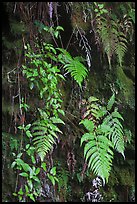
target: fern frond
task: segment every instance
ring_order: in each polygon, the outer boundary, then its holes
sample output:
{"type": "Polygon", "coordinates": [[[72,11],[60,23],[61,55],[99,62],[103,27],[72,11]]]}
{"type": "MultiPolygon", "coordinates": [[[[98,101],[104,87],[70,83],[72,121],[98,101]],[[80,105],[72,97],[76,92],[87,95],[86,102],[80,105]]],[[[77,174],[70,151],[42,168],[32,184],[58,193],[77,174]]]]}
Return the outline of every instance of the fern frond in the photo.
{"type": "MultiPolygon", "coordinates": [[[[103,132],[101,135],[97,135],[93,133],[90,132],[83,135],[81,139],[81,146],[83,142],[88,140],[88,141],[84,148],[84,156],[86,160],[87,162],[88,160],[88,168],[92,170],[92,171],[103,179],[105,184],[105,179],[107,182],[110,173],[112,162],[113,157],[113,153],[110,148],[111,147],[113,147],[113,145],[107,138],[103,132]]],[[[100,129],[100,127],[97,128],[100,129]]]]}
{"type": "Polygon", "coordinates": [[[119,22],[115,22],[114,20],[109,18],[105,18],[101,16],[98,16],[96,23],[96,32],[99,37],[100,40],[98,40],[102,43],[104,51],[106,53],[108,60],[110,69],[111,67],[111,60],[115,53],[117,57],[121,67],[122,65],[123,58],[127,50],[127,41],[126,36],[123,31],[122,33],[121,31],[120,24],[119,22]]]}
{"type": "MultiPolygon", "coordinates": [[[[64,64],[64,68],[69,72],[74,79],[74,80],[79,84],[80,88],[83,81],[86,77],[87,76],[87,72],[88,72],[86,67],[80,62],[81,60],[80,61],[79,57],[72,58],[72,56],[65,50],[61,48],[58,48],[58,50],[60,50],[63,54],[63,56],[62,57],[65,63],[62,64],[64,64]]],[[[62,58],[61,61],[62,63],[62,58]]]]}
{"type": "Polygon", "coordinates": [[[107,107],[101,106],[96,98],[92,97],[91,96],[85,104],[87,104],[86,112],[85,110],[84,117],[85,119],[80,122],[80,124],[83,124],[88,131],[88,133],[86,133],[81,137],[81,141],[80,145],[81,145],[85,142],[86,143],[84,149],[84,155],[85,159],[88,164],[88,168],[92,170],[94,173],[102,178],[104,183],[108,181],[108,177],[109,177],[112,164],[113,154],[114,149],[123,155],[124,159],[125,158],[124,153],[124,148],[123,127],[121,121],[122,120],[124,120],[121,114],[119,113],[117,108],[114,109],[113,112],[109,112],[111,111],[115,101],[115,94],[113,94],[110,98],[107,104],[107,107]]]}
{"type": "MultiPolygon", "coordinates": [[[[32,126],[32,130],[33,140],[34,145],[36,148],[36,150],[40,157],[42,162],[44,159],[44,158],[48,152],[52,149],[54,144],[56,144],[56,143],[55,139],[58,138],[56,132],[58,132],[62,133],[57,126],[52,123],[64,123],[60,118],[52,117],[51,119],[43,120],[39,120],[34,122],[32,126]]],[[[42,115],[42,112],[41,113],[42,115]]]]}
{"type": "Polygon", "coordinates": [[[127,42],[126,35],[124,33],[120,32],[118,38],[116,46],[116,50],[115,51],[118,58],[118,59],[120,66],[122,66],[123,58],[127,50],[127,42]]]}
{"type": "Polygon", "coordinates": [[[113,94],[110,98],[107,104],[107,110],[109,110],[110,111],[115,101],[115,94],[113,92],[113,94]]]}
{"type": "Polygon", "coordinates": [[[123,131],[123,127],[120,121],[118,120],[121,119],[123,120],[123,118],[118,111],[115,111],[110,115],[105,118],[104,119],[102,124],[105,125],[109,125],[111,127],[110,132],[108,136],[108,137],[112,142],[114,145],[114,149],[123,155],[123,157],[125,157],[124,154],[124,142],[123,135],[124,135],[123,131]]]}

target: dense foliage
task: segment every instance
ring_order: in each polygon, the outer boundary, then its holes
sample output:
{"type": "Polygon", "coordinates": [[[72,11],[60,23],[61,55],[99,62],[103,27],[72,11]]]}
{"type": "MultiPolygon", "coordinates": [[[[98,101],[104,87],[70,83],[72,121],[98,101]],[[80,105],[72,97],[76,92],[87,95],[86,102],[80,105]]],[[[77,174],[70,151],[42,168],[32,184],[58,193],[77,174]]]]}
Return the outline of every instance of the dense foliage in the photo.
{"type": "MultiPolygon", "coordinates": [[[[57,202],[79,201],[82,202],[88,201],[92,202],[109,201],[120,201],[123,199],[114,192],[114,186],[121,185],[126,186],[126,201],[130,200],[134,200],[134,160],[132,155],[131,164],[128,158],[128,149],[134,151],[134,120],[132,110],[134,113],[134,72],[133,68],[134,60],[133,56],[135,13],[134,3],[132,2],[54,2],[5,2],[3,4],[5,11],[8,15],[7,25],[11,35],[7,34],[7,30],[3,28],[3,49],[4,53],[3,58],[3,108],[2,112],[3,120],[2,142],[3,154],[3,171],[9,168],[14,179],[11,192],[10,201],[25,202],[33,201],[46,202],[50,201],[57,202]],[[122,178],[125,174],[130,176],[125,177],[126,181],[122,178]],[[123,175],[118,172],[122,168],[123,175]],[[127,166],[126,173],[124,171],[125,166],[127,166]],[[130,113],[127,119],[127,111],[130,113]],[[129,61],[125,60],[128,55],[129,61]]],[[[7,197],[7,193],[3,189],[4,201],[9,201],[7,197]]],[[[5,174],[3,174],[3,182],[5,182],[5,174]]]]}

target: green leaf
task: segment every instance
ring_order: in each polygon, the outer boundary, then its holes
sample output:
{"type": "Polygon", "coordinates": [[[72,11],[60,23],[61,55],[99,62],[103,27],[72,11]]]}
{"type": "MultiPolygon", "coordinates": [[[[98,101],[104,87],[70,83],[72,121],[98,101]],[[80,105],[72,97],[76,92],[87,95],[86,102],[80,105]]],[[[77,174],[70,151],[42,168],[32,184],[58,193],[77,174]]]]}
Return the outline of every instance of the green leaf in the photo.
{"type": "Polygon", "coordinates": [[[33,184],[31,180],[27,180],[27,182],[30,190],[31,192],[33,188],[33,184]]]}
{"type": "Polygon", "coordinates": [[[64,31],[64,28],[62,26],[58,26],[57,25],[56,30],[60,30],[64,31]]]}
{"type": "Polygon", "coordinates": [[[40,183],[40,181],[38,177],[37,176],[33,176],[32,179],[39,183],[40,183]]]}
{"type": "Polygon", "coordinates": [[[31,168],[27,163],[23,163],[22,166],[25,172],[27,172],[31,170],[31,168]]]}
{"type": "Polygon", "coordinates": [[[30,138],[32,137],[32,135],[30,131],[28,129],[26,132],[27,137],[30,138]]]}
{"type": "Polygon", "coordinates": [[[28,195],[32,201],[33,200],[35,203],[35,199],[33,195],[34,194],[28,194],[28,195]]]}
{"type": "Polygon", "coordinates": [[[20,190],[18,192],[19,195],[23,195],[24,194],[22,190],[22,188],[20,188],[20,190]]]}
{"type": "Polygon", "coordinates": [[[27,185],[25,185],[26,194],[27,193],[29,192],[29,189],[27,185]]]}
{"type": "Polygon", "coordinates": [[[89,132],[93,132],[94,128],[94,124],[93,121],[87,120],[89,119],[85,119],[83,120],[78,124],[83,124],[85,127],[89,132]]]}
{"type": "Polygon", "coordinates": [[[14,168],[16,164],[16,161],[15,161],[11,164],[11,168],[14,168]]]}
{"type": "Polygon", "coordinates": [[[54,177],[56,174],[56,167],[53,167],[50,171],[50,175],[51,173],[54,177]]]}
{"type": "Polygon", "coordinates": [[[59,118],[53,117],[51,119],[53,123],[61,123],[65,125],[64,121],[59,118]]]}
{"type": "Polygon", "coordinates": [[[88,98],[88,101],[89,103],[98,101],[100,100],[95,97],[92,96],[88,98]]]}
{"type": "Polygon", "coordinates": [[[107,106],[107,110],[111,111],[109,110],[111,110],[113,105],[115,101],[115,94],[113,94],[109,100],[107,106]]]}
{"type": "Polygon", "coordinates": [[[48,173],[47,174],[48,178],[49,178],[53,185],[54,187],[55,183],[55,180],[53,176],[48,173]]]}
{"type": "Polygon", "coordinates": [[[65,112],[61,109],[58,109],[58,112],[62,114],[64,116],[65,116],[65,112]]]}
{"type": "Polygon", "coordinates": [[[11,195],[18,196],[17,193],[14,193],[11,195]]]}
{"type": "Polygon", "coordinates": [[[54,34],[56,38],[58,38],[59,32],[57,31],[55,31],[54,34]]]}
{"type": "Polygon", "coordinates": [[[40,170],[40,168],[37,168],[35,173],[36,175],[39,174],[40,170]]]}
{"type": "Polygon", "coordinates": [[[34,156],[31,156],[31,160],[33,164],[36,164],[36,161],[34,156]]]}
{"type": "Polygon", "coordinates": [[[24,172],[23,172],[19,174],[20,176],[24,177],[28,177],[28,174],[24,172]]]}
{"type": "Polygon", "coordinates": [[[47,170],[46,165],[46,163],[44,161],[41,165],[41,166],[44,170],[45,172],[47,170]]]}
{"type": "Polygon", "coordinates": [[[112,111],[112,115],[111,113],[112,117],[120,118],[118,119],[124,120],[120,113],[118,111],[114,111],[113,113],[112,111]]]}
{"type": "Polygon", "coordinates": [[[82,147],[82,143],[85,141],[91,140],[95,138],[94,137],[93,133],[86,133],[82,136],[81,141],[80,147],[81,145],[82,147]]]}

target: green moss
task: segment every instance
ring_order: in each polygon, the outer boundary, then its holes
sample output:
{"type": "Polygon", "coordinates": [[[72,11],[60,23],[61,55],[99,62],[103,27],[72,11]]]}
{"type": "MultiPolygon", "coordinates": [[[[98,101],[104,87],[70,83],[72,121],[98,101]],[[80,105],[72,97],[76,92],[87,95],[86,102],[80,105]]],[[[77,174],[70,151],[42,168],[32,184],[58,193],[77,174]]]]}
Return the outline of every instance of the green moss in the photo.
{"type": "Polygon", "coordinates": [[[28,32],[27,25],[26,27],[23,21],[20,22],[12,19],[10,23],[11,31],[14,35],[20,35],[26,32],[28,32]]]}
{"type": "Polygon", "coordinates": [[[134,84],[132,80],[128,78],[121,67],[117,67],[116,72],[116,79],[117,77],[116,83],[119,89],[119,92],[118,97],[122,103],[126,104],[124,105],[129,105],[130,108],[133,109],[135,108],[135,97],[134,88],[134,84]]]}
{"type": "Polygon", "coordinates": [[[81,4],[80,2],[76,2],[72,4],[72,11],[71,20],[72,26],[73,28],[77,28],[78,27],[79,29],[83,29],[84,31],[88,31],[90,28],[90,21],[84,21],[84,13],[83,15],[84,5],[86,9],[86,4],[81,4]]]}
{"type": "Polygon", "coordinates": [[[117,177],[119,180],[120,185],[125,186],[129,186],[130,187],[134,185],[135,181],[135,179],[134,172],[129,170],[128,168],[124,168],[123,166],[123,168],[115,167],[115,171],[117,175],[117,177]]]}

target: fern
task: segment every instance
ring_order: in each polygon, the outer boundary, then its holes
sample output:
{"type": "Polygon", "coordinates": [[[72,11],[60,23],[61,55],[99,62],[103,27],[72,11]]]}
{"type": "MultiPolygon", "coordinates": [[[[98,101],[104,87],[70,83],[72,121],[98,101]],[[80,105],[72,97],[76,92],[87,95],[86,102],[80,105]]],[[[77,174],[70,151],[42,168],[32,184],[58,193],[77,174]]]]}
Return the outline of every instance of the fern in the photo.
{"type": "Polygon", "coordinates": [[[103,120],[103,124],[109,124],[109,125],[111,128],[110,132],[108,136],[108,137],[112,142],[114,144],[114,148],[120,153],[122,154],[125,159],[124,152],[124,141],[123,134],[124,136],[123,127],[119,119],[123,120],[123,118],[117,110],[115,108],[114,112],[110,113],[112,114],[110,115],[103,120]]]}
{"type": "Polygon", "coordinates": [[[114,152],[114,150],[115,150],[122,154],[125,159],[124,152],[124,141],[123,134],[124,136],[123,127],[120,120],[124,120],[120,113],[119,113],[117,108],[115,108],[113,112],[112,110],[115,100],[115,95],[113,94],[108,101],[107,106],[108,107],[101,106],[98,99],[94,97],[90,97],[88,100],[87,105],[86,114],[84,114],[84,120],[81,121],[80,124],[83,124],[88,132],[83,135],[81,139],[81,146],[85,141],[86,143],[84,149],[84,156],[88,164],[88,168],[94,172],[94,173],[102,178],[104,183],[107,182],[110,174],[114,152]]]}
{"type": "Polygon", "coordinates": [[[79,84],[80,88],[83,81],[86,77],[88,73],[87,68],[80,62],[80,58],[78,57],[72,58],[72,56],[65,50],[61,48],[58,48],[58,50],[62,52],[62,55],[59,55],[61,63],[65,64],[64,65],[64,68],[67,72],[71,74],[71,75],[74,79],[74,80],[79,84]]]}
{"type": "Polygon", "coordinates": [[[127,42],[126,35],[120,30],[123,29],[119,26],[122,25],[118,22],[116,22],[112,19],[103,17],[104,16],[98,16],[96,22],[96,32],[98,37],[99,35],[99,41],[103,46],[104,52],[106,53],[108,60],[110,69],[111,67],[111,60],[114,55],[116,55],[120,65],[121,67],[122,65],[123,58],[127,50],[127,42]]]}
{"type": "MultiPolygon", "coordinates": [[[[113,147],[113,144],[107,139],[106,135],[107,135],[109,131],[105,129],[104,130],[106,131],[102,131],[103,128],[100,125],[96,130],[96,132],[92,132],[92,131],[83,135],[81,141],[81,146],[83,142],[88,140],[88,141],[84,148],[84,156],[87,162],[88,159],[88,167],[90,170],[91,168],[93,172],[102,178],[104,183],[105,183],[105,178],[108,183],[108,180],[112,164],[113,154],[113,153],[110,147],[113,147]]],[[[84,122],[83,124],[85,124],[84,122]]]]}
{"type": "Polygon", "coordinates": [[[109,100],[107,106],[107,110],[111,110],[112,107],[115,101],[115,94],[113,94],[109,100]]]}
{"type": "Polygon", "coordinates": [[[34,145],[36,148],[36,150],[40,157],[42,162],[44,159],[44,158],[49,151],[53,149],[53,145],[56,144],[56,139],[58,138],[57,133],[57,132],[62,133],[59,128],[55,125],[52,123],[63,123],[63,121],[61,119],[57,118],[58,119],[52,118],[45,120],[39,120],[34,122],[32,126],[33,126],[32,129],[33,141],[34,145]]]}

